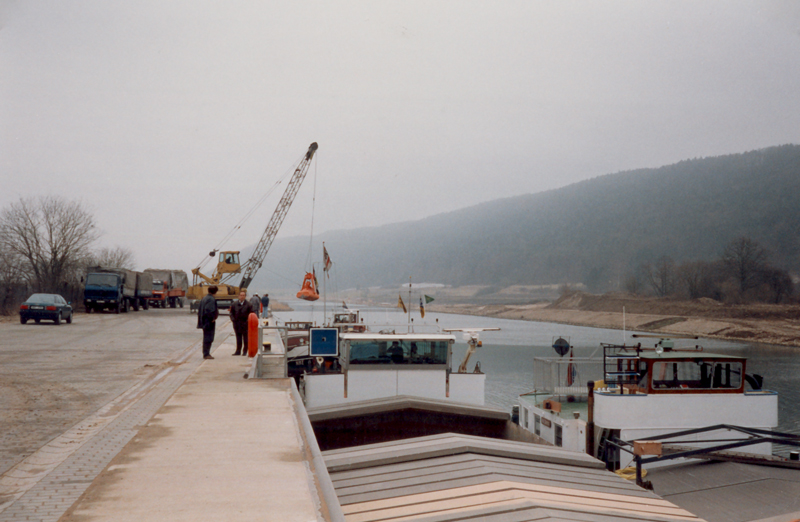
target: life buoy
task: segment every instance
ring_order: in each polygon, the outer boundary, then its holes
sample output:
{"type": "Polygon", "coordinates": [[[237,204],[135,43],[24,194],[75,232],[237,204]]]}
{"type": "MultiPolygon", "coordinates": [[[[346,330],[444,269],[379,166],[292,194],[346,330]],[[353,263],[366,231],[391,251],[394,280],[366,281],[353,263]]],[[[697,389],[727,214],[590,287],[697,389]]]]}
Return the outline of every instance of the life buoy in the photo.
{"type": "Polygon", "coordinates": [[[304,278],[301,290],[297,293],[296,298],[303,299],[309,301],[315,301],[319,299],[319,293],[317,292],[316,285],[315,277],[313,273],[307,273],[304,278]]]}

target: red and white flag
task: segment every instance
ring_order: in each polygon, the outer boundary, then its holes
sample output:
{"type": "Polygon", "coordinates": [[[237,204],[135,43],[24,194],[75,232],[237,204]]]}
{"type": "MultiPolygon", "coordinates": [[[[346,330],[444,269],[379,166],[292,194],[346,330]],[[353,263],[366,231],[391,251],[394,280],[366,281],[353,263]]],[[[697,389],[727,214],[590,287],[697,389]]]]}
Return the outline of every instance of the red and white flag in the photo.
{"type": "Polygon", "coordinates": [[[323,244],[323,258],[324,272],[326,272],[329,278],[329,273],[328,273],[332,263],[329,255],[325,246],[323,244]]]}

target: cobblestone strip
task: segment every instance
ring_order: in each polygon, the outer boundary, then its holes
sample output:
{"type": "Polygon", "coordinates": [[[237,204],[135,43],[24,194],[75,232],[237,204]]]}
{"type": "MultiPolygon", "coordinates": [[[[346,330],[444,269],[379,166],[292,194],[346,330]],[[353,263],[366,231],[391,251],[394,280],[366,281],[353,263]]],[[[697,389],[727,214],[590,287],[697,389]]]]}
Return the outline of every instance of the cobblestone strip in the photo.
{"type": "Polygon", "coordinates": [[[138,428],[148,421],[203,360],[196,344],[173,360],[175,366],[171,366],[134,386],[114,400],[12,468],[0,478],[0,522],[33,521],[57,521],[88,487],[94,479],[119,452],[138,432],[138,428]]]}

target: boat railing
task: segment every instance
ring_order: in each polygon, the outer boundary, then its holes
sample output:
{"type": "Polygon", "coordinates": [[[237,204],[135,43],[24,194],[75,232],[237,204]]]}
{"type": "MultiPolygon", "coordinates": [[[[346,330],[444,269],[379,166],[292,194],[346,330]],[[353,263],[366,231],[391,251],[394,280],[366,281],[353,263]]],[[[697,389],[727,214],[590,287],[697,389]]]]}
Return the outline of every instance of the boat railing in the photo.
{"type": "Polygon", "coordinates": [[[444,334],[442,328],[436,324],[408,324],[404,323],[400,324],[395,324],[377,323],[373,324],[367,323],[358,323],[359,326],[366,326],[370,334],[391,334],[389,335],[400,334],[444,334]]]}
{"type": "Polygon", "coordinates": [[[588,395],[587,381],[599,381],[603,375],[603,358],[577,357],[535,357],[533,370],[534,392],[539,393],[549,393],[555,396],[572,397],[583,397],[588,395]]]}

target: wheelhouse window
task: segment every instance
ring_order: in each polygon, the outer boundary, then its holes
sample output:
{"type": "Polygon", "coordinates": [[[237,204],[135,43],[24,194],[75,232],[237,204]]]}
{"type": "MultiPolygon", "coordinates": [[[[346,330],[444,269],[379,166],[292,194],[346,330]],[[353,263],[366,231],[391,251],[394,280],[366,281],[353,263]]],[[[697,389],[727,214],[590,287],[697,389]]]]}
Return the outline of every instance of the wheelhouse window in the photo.
{"type": "Polygon", "coordinates": [[[683,361],[655,361],[652,366],[652,384],[654,389],[737,389],[741,387],[743,375],[742,361],[712,360],[685,360],[683,361]]]}
{"type": "Polygon", "coordinates": [[[534,414],[534,433],[537,435],[541,435],[541,416],[537,414],[534,414]]]}
{"type": "Polygon", "coordinates": [[[349,350],[349,361],[350,365],[369,364],[398,364],[421,365],[447,365],[447,341],[377,340],[371,339],[369,340],[351,340],[349,350]]]}
{"type": "Polygon", "coordinates": [[[554,438],[554,442],[555,446],[560,447],[562,447],[563,444],[562,439],[563,434],[562,430],[562,426],[558,424],[555,425],[554,438]]]}

